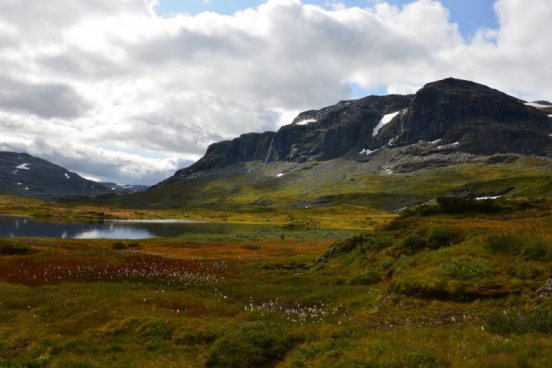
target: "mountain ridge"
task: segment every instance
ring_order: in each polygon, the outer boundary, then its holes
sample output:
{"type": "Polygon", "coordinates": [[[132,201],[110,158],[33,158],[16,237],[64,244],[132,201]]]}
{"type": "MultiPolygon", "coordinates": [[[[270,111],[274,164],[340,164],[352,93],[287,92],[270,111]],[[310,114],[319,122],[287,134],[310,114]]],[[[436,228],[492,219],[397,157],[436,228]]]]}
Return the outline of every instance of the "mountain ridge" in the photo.
{"type": "Polygon", "coordinates": [[[341,158],[361,160],[383,148],[406,147],[428,142],[435,143],[435,149],[479,155],[489,155],[506,153],[548,155],[552,153],[552,128],[549,103],[545,101],[530,103],[479,83],[453,78],[448,78],[426,84],[414,95],[370,96],[355,100],[348,100],[317,110],[310,110],[300,113],[290,124],[283,126],[276,132],[250,133],[243,134],[236,138],[211,144],[201,159],[189,167],[177,171],[174,175],[159,184],[164,185],[194,177],[213,170],[220,170],[232,165],[255,161],[267,163],[278,161],[300,162],[319,161],[341,158]]]}
{"type": "Polygon", "coordinates": [[[0,156],[0,193],[23,195],[45,199],[57,199],[76,196],[96,196],[108,193],[126,193],[137,192],[132,189],[145,190],[145,187],[137,186],[118,186],[111,183],[101,183],[86,179],[74,172],[43,159],[24,153],[1,151],[0,156]]]}

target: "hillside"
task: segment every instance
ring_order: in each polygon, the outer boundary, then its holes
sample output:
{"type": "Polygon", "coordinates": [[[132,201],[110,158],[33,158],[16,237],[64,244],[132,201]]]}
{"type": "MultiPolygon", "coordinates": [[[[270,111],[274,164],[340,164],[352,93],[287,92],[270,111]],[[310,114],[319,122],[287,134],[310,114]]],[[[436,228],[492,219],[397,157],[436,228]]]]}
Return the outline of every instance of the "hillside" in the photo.
{"type": "Polygon", "coordinates": [[[529,103],[477,83],[450,78],[427,84],[414,95],[371,96],[357,100],[345,101],[322,109],[303,112],[290,124],[275,132],[245,134],[235,139],[211,144],[203,158],[147,191],[130,197],[100,200],[116,202],[120,204],[176,208],[186,206],[234,210],[271,211],[277,208],[308,208],[347,204],[360,205],[390,210],[396,210],[443,195],[482,196],[518,196],[550,193],[550,171],[552,167],[552,123],[550,105],[546,100],[529,103]]]}
{"type": "Polygon", "coordinates": [[[512,153],[546,155],[552,152],[552,126],[547,107],[544,103],[528,103],[477,83],[449,78],[444,80],[427,84],[414,95],[371,96],[357,100],[340,102],[336,105],[313,111],[302,112],[290,125],[283,126],[278,132],[253,133],[245,134],[233,140],[216,143],[209,147],[204,157],[190,167],[179,171],[165,183],[176,182],[210,170],[223,168],[229,165],[255,161],[267,163],[281,161],[293,162],[320,161],[343,157],[358,160],[380,149],[406,146],[425,143],[429,152],[446,153],[451,151],[478,154],[512,153]]]}
{"type": "Polygon", "coordinates": [[[43,159],[25,153],[7,152],[0,152],[0,193],[23,195],[45,199],[56,199],[75,196],[88,196],[92,197],[107,193],[128,193],[147,189],[144,187],[129,186],[123,187],[107,183],[107,185],[86,179],[77,174],[43,159]]]}

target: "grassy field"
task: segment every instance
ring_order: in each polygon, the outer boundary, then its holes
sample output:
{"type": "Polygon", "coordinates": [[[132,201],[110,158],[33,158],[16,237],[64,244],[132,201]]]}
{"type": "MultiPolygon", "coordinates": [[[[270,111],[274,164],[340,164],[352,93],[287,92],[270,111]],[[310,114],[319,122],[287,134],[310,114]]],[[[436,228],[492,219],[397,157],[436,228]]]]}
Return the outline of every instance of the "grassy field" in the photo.
{"type": "Polygon", "coordinates": [[[343,162],[326,162],[297,166],[287,163],[265,167],[254,175],[245,173],[226,178],[207,179],[128,197],[105,197],[90,201],[47,202],[28,198],[0,195],[0,213],[25,215],[63,221],[91,221],[108,218],[173,218],[224,222],[271,223],[278,226],[274,234],[190,234],[179,237],[129,241],[19,238],[0,240],[0,367],[480,367],[549,367],[552,360],[552,291],[544,287],[552,274],[552,185],[549,159],[523,157],[504,163],[488,165],[484,160],[403,174],[372,174],[343,162]],[[499,200],[475,201],[468,196],[488,196],[502,194],[499,200]],[[468,199],[436,199],[449,194],[467,194],[468,199]],[[407,206],[408,210],[390,211],[407,206]]]}
{"type": "MultiPolygon", "coordinates": [[[[552,294],[543,288],[552,271],[552,204],[548,198],[489,201],[451,200],[403,212],[399,217],[364,208],[356,226],[345,226],[342,231],[311,229],[278,231],[273,234],[188,235],[177,238],[132,241],[45,239],[0,239],[0,367],[430,367],[549,367],[552,360],[552,294]]],[[[59,205],[28,200],[18,210],[32,211],[43,206],[46,213],[59,205]]],[[[334,229],[344,222],[347,207],[325,209],[323,218],[335,211],[334,229]]],[[[97,208],[74,208],[71,213],[97,212],[97,208]]],[[[285,213],[301,223],[313,218],[285,213]]]]}
{"type": "Polygon", "coordinates": [[[191,210],[195,208],[207,209],[231,216],[235,213],[279,214],[296,212],[297,216],[309,216],[302,210],[309,209],[327,213],[327,207],[347,206],[345,212],[353,213],[359,208],[389,212],[446,194],[467,193],[478,195],[499,194],[514,197],[527,196],[552,195],[552,160],[548,158],[515,156],[513,161],[491,165],[487,163],[488,158],[472,158],[468,162],[404,173],[374,173],[374,163],[362,163],[342,159],[301,164],[284,162],[267,163],[258,168],[254,163],[244,163],[241,171],[216,173],[170,185],[156,187],[152,190],[129,197],[106,197],[105,204],[132,205],[141,205],[147,208],[187,208],[191,210]]]}

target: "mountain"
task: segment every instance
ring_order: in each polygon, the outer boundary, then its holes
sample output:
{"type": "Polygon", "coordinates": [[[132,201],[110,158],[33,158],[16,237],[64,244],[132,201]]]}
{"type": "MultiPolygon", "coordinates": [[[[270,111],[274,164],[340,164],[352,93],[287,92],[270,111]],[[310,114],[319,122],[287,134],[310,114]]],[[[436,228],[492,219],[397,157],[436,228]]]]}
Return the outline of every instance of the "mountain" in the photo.
{"type": "Polygon", "coordinates": [[[449,78],[438,82],[430,83],[417,92],[411,104],[396,117],[381,133],[371,147],[378,147],[387,142],[394,145],[402,146],[416,143],[421,140],[433,141],[441,139],[442,144],[455,144],[455,150],[477,154],[511,153],[534,154],[543,155],[552,148],[552,141],[549,136],[551,129],[551,119],[535,105],[528,105],[523,101],[482,85],[471,82],[449,78]]]}
{"type": "Polygon", "coordinates": [[[150,186],[142,185],[122,185],[110,182],[100,182],[100,184],[106,187],[112,191],[113,192],[120,194],[124,194],[135,193],[145,191],[150,188],[148,187],[150,186]]]}
{"type": "Polygon", "coordinates": [[[209,146],[204,157],[190,167],[178,171],[163,184],[176,182],[215,170],[246,162],[269,162],[282,161],[295,162],[320,161],[342,158],[361,160],[379,150],[425,144],[425,149],[437,152],[463,152],[468,154],[485,155],[508,153],[547,155],[552,152],[552,121],[548,115],[552,109],[552,104],[545,101],[529,103],[478,83],[451,78],[427,84],[414,95],[371,96],[356,100],[346,101],[318,110],[307,111],[298,115],[290,125],[283,126],[276,132],[248,133],[232,140],[219,142],[209,146]]]}
{"type": "Polygon", "coordinates": [[[526,102],[475,82],[450,78],[428,84],[412,95],[371,96],[301,113],[288,125],[283,126],[276,132],[248,133],[234,139],[211,144],[202,158],[191,166],[177,171],[174,175],[144,192],[126,196],[109,196],[95,200],[130,206],[182,208],[233,212],[248,211],[257,214],[265,213],[267,219],[282,209],[329,208],[333,206],[374,207],[388,211],[426,202],[443,195],[452,195],[480,197],[552,195],[552,118],[552,104],[545,101],[526,102]]]}
{"type": "Polygon", "coordinates": [[[222,168],[231,164],[252,161],[268,162],[283,161],[305,162],[310,159],[325,160],[339,157],[348,153],[360,151],[375,140],[373,133],[374,129],[383,116],[408,107],[414,96],[387,95],[389,96],[372,96],[352,101],[342,101],[335,105],[318,110],[307,111],[302,113],[289,125],[284,126],[277,132],[252,133],[244,134],[230,141],[222,141],[209,146],[204,157],[190,167],[177,172],[174,179],[182,178],[194,173],[203,172],[216,168],[222,168]]]}
{"type": "Polygon", "coordinates": [[[92,197],[107,193],[127,193],[136,191],[135,189],[143,190],[143,188],[133,186],[123,187],[110,184],[107,186],[104,184],[89,180],[82,177],[77,174],[50,162],[30,155],[26,153],[4,152],[0,152],[0,192],[4,193],[24,195],[45,199],[55,199],[64,197],[81,196],[88,196],[92,197]]]}

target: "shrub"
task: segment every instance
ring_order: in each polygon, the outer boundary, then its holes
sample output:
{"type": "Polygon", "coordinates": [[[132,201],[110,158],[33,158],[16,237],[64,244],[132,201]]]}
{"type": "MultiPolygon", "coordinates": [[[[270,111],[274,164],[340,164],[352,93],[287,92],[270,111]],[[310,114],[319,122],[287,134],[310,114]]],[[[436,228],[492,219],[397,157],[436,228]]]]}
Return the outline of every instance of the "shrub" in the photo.
{"type": "Polygon", "coordinates": [[[530,264],[522,264],[518,266],[509,270],[509,273],[517,278],[529,280],[534,280],[543,276],[545,272],[540,268],[530,264]]]}
{"type": "Polygon", "coordinates": [[[369,269],[370,270],[365,270],[363,271],[357,276],[351,280],[351,284],[356,285],[369,285],[377,283],[381,280],[381,275],[377,270],[369,269]]]}
{"type": "Polygon", "coordinates": [[[443,213],[450,214],[479,213],[495,213],[502,212],[504,209],[496,200],[477,200],[470,198],[446,197],[437,197],[438,210],[443,213]]]}
{"type": "Polygon", "coordinates": [[[128,244],[128,248],[139,248],[140,246],[141,245],[137,242],[133,242],[128,244]]]}
{"type": "Polygon", "coordinates": [[[502,312],[496,312],[487,317],[485,324],[486,329],[492,333],[503,334],[521,333],[525,333],[529,331],[529,328],[526,317],[526,314],[521,312],[504,311],[502,312]]]}
{"type": "Polygon", "coordinates": [[[350,253],[354,249],[359,246],[363,244],[365,240],[365,235],[358,235],[348,238],[339,240],[333,243],[328,251],[326,252],[325,257],[328,258],[334,257],[343,254],[350,253]]]}
{"type": "Polygon", "coordinates": [[[513,234],[505,233],[498,234],[492,234],[487,236],[486,243],[487,247],[490,251],[494,253],[513,254],[518,254],[523,246],[523,241],[520,237],[513,234]]]}
{"type": "Polygon", "coordinates": [[[180,334],[175,337],[175,343],[184,345],[201,344],[205,344],[212,343],[218,337],[217,333],[211,330],[207,329],[200,328],[198,329],[191,329],[187,330],[180,334]]]}
{"type": "Polygon", "coordinates": [[[361,246],[361,250],[364,252],[369,251],[375,251],[384,249],[392,246],[393,242],[393,235],[387,232],[381,232],[383,233],[372,234],[365,236],[364,242],[361,246]]]}
{"type": "Polygon", "coordinates": [[[428,242],[423,238],[419,236],[415,235],[409,235],[404,239],[402,243],[402,247],[411,250],[415,251],[427,248],[428,246],[428,242]]]}
{"type": "Polygon", "coordinates": [[[21,255],[31,253],[32,251],[29,247],[21,245],[7,244],[1,244],[0,242],[0,255],[21,255]]]}
{"type": "Polygon", "coordinates": [[[381,232],[383,233],[367,234],[363,234],[344,239],[339,240],[333,243],[330,248],[326,253],[324,257],[329,258],[344,254],[350,253],[354,250],[358,250],[360,252],[374,251],[383,249],[389,247],[393,244],[393,235],[387,232],[381,232]]]}
{"type": "Polygon", "coordinates": [[[158,341],[163,340],[170,340],[174,331],[174,327],[172,324],[162,321],[154,321],[140,327],[138,331],[139,336],[150,341],[154,340],[158,341]]]}
{"type": "Polygon", "coordinates": [[[491,270],[485,262],[468,257],[462,256],[442,265],[441,268],[443,275],[458,280],[468,280],[484,278],[492,274],[491,270]]]}
{"type": "Polygon", "coordinates": [[[297,337],[282,329],[274,327],[262,322],[247,323],[219,338],[214,342],[208,354],[206,362],[206,367],[211,368],[242,368],[273,367],[286,356],[285,355],[300,341],[297,337]]]}
{"type": "Polygon", "coordinates": [[[486,320],[485,325],[490,332],[500,334],[518,334],[531,333],[552,334],[552,309],[550,305],[541,305],[536,310],[527,312],[519,311],[505,311],[491,314],[486,320]]]}
{"type": "Polygon", "coordinates": [[[429,232],[428,237],[428,246],[432,249],[436,249],[444,247],[449,246],[462,242],[464,238],[464,235],[462,231],[458,229],[453,229],[445,226],[432,228],[429,232]]]}
{"type": "Polygon", "coordinates": [[[516,255],[520,255],[527,260],[548,260],[552,259],[552,250],[547,243],[540,239],[532,238],[528,236],[506,233],[488,235],[486,240],[487,248],[494,253],[498,253],[516,255]]]}
{"type": "Polygon", "coordinates": [[[544,241],[538,239],[534,239],[529,241],[523,246],[522,253],[523,258],[527,260],[552,260],[552,252],[550,248],[544,241]]]}
{"type": "Polygon", "coordinates": [[[114,242],[111,247],[112,249],[117,250],[123,250],[127,248],[127,246],[122,242],[114,242]]]}

